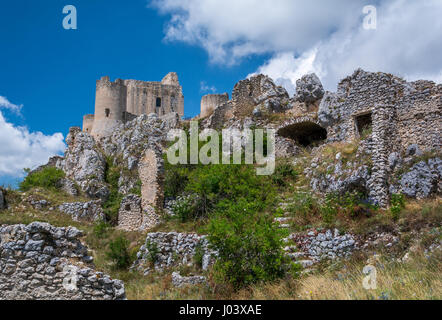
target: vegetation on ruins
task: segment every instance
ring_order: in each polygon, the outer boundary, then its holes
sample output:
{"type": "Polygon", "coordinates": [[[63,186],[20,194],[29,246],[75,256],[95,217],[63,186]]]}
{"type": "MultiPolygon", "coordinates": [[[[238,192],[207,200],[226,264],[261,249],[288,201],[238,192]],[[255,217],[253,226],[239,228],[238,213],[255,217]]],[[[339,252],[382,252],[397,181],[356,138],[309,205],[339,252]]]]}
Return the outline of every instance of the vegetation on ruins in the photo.
{"type": "Polygon", "coordinates": [[[28,174],[24,180],[20,184],[20,190],[24,191],[28,191],[32,188],[36,188],[40,187],[41,188],[55,190],[59,181],[65,177],[65,173],[61,170],[54,167],[49,166],[35,172],[30,172],[29,168],[24,170],[28,174]]]}

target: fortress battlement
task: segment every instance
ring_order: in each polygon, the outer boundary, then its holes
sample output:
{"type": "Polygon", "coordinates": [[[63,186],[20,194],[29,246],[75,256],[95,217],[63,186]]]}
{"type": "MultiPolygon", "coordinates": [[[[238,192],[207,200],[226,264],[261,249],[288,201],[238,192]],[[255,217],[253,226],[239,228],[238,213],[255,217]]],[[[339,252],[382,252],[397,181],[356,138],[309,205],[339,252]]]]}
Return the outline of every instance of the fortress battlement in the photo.
{"type": "Polygon", "coordinates": [[[105,76],[96,81],[96,90],[95,111],[94,115],[87,115],[83,117],[83,131],[91,133],[95,138],[99,138],[110,135],[115,126],[128,120],[140,115],[154,113],[160,116],[175,112],[182,116],[184,115],[184,98],[181,85],[175,72],[171,72],[164,77],[161,82],[149,82],[137,80],[129,80],[117,79],[112,82],[109,76],[105,76]]]}

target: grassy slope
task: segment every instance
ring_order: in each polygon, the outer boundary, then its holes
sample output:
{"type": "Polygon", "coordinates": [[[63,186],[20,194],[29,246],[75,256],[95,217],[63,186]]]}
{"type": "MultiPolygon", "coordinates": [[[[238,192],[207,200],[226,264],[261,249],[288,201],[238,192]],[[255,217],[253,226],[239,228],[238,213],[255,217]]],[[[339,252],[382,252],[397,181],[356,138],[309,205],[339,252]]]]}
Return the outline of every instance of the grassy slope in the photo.
{"type": "MultiPolygon", "coordinates": [[[[75,222],[71,220],[69,216],[56,212],[34,210],[23,200],[31,195],[39,199],[45,199],[51,202],[51,206],[66,202],[86,201],[86,198],[73,198],[55,191],[33,190],[25,194],[9,191],[6,196],[11,209],[0,212],[0,224],[29,223],[33,221],[48,222],[55,226],[75,226],[85,232],[84,242],[89,246],[95,259],[96,268],[124,281],[128,299],[379,299],[383,298],[396,299],[442,299],[441,271],[442,265],[440,253],[427,258],[423,249],[441,237],[442,208],[440,199],[408,202],[397,221],[393,220],[389,211],[376,211],[372,216],[351,218],[340,212],[332,225],[325,224],[318,212],[310,210],[307,215],[300,215],[295,209],[294,214],[298,225],[297,230],[312,227],[337,227],[342,230],[364,235],[374,231],[388,231],[395,230],[400,232],[400,244],[393,250],[384,252],[377,263],[378,271],[378,289],[370,292],[362,288],[362,269],[367,264],[368,254],[356,254],[351,260],[321,265],[316,273],[303,275],[300,279],[287,278],[273,283],[255,285],[238,292],[233,291],[229,286],[198,286],[189,288],[177,289],[172,286],[170,272],[143,276],[136,272],[120,271],[114,269],[106,254],[110,242],[123,234],[130,242],[129,250],[134,254],[144,241],[145,233],[125,233],[110,227],[104,234],[97,233],[93,225],[75,222]],[[397,259],[403,256],[406,249],[411,246],[412,233],[416,230],[421,230],[424,234],[410,260],[404,263],[397,263],[397,259]]],[[[199,221],[181,223],[177,220],[168,220],[153,231],[168,231],[199,232],[203,224],[199,221]]],[[[297,181],[289,184],[285,191],[280,194],[281,198],[288,198],[297,193],[308,191],[306,179],[301,174],[297,181]]],[[[334,154],[339,151],[349,158],[353,158],[355,152],[352,145],[329,146],[325,151],[327,159],[334,159],[334,154]]],[[[299,161],[300,171],[310,155],[306,154],[304,158],[299,161]]],[[[181,270],[184,274],[190,270],[181,270]]]]}

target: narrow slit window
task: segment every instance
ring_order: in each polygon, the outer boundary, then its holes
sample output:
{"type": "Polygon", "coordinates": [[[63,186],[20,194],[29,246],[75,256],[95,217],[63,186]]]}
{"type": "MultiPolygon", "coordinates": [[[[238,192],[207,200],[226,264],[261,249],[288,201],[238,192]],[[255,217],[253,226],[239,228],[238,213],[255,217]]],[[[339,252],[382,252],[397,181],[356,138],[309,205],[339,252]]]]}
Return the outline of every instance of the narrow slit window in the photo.
{"type": "Polygon", "coordinates": [[[105,111],[105,116],[108,117],[110,116],[110,109],[106,108],[105,111]]]}
{"type": "Polygon", "coordinates": [[[157,97],[159,98],[156,98],[156,106],[157,108],[161,107],[162,103],[161,98],[157,97]]]}

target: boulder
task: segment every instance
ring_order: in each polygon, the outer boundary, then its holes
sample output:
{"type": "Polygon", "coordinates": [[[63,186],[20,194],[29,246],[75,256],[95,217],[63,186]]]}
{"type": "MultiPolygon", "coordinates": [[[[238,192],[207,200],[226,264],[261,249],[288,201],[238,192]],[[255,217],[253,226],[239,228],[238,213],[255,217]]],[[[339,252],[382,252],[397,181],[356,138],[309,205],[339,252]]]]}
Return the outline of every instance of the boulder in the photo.
{"type": "Polygon", "coordinates": [[[414,144],[413,144],[409,146],[406,151],[406,156],[422,156],[423,154],[423,153],[420,149],[418,145],[414,144]]]}
{"type": "Polygon", "coordinates": [[[323,86],[320,80],[315,73],[311,73],[313,74],[308,74],[304,76],[296,82],[297,87],[296,90],[296,100],[302,102],[309,104],[314,103],[319,100],[322,99],[325,93],[323,86]]]}
{"type": "Polygon", "coordinates": [[[434,194],[440,194],[442,187],[441,183],[442,171],[442,160],[439,158],[429,159],[428,162],[422,161],[413,166],[408,172],[403,175],[399,182],[400,189],[407,197],[421,199],[427,198],[434,194]]]}
{"type": "Polygon", "coordinates": [[[335,106],[339,105],[339,98],[338,94],[330,92],[326,92],[321,101],[318,112],[318,121],[321,126],[326,127],[332,126],[338,122],[340,116],[339,111],[335,106]]]}

